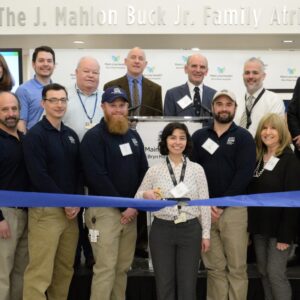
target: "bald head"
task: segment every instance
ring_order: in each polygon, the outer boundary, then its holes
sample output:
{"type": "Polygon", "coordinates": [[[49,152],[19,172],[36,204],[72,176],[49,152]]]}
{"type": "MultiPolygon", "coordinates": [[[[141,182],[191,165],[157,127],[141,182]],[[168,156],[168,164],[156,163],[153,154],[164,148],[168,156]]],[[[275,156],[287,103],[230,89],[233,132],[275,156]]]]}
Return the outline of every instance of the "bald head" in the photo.
{"type": "Polygon", "coordinates": [[[19,101],[16,95],[10,92],[0,92],[0,128],[5,131],[10,133],[12,132],[16,132],[19,119],[20,115],[20,106],[19,101]]]}
{"type": "Polygon", "coordinates": [[[76,70],[76,83],[78,87],[81,91],[87,95],[89,95],[96,91],[98,87],[99,83],[100,73],[100,66],[98,62],[95,58],[86,56],[87,57],[82,57],[79,61],[76,70]]]}
{"type": "Polygon", "coordinates": [[[185,72],[188,76],[188,80],[193,84],[197,86],[201,84],[202,83],[204,78],[207,74],[208,70],[208,63],[206,57],[200,54],[194,54],[190,56],[189,56],[187,60],[187,62],[185,66],[185,72]]]}
{"type": "Polygon", "coordinates": [[[124,62],[127,68],[127,74],[133,77],[137,77],[143,74],[143,72],[147,64],[145,53],[142,49],[138,47],[133,47],[129,52],[124,62]]]}

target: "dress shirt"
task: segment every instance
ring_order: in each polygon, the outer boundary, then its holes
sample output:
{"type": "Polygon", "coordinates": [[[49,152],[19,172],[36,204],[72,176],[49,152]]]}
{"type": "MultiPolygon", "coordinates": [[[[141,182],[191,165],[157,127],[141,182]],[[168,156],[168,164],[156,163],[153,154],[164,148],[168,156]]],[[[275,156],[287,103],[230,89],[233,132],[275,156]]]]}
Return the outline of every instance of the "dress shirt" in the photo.
{"type": "MultiPolygon", "coordinates": [[[[170,175],[166,161],[160,163],[151,167],[147,172],[140,187],[139,188],[135,196],[137,198],[143,198],[143,193],[148,190],[160,188],[163,198],[175,198],[169,191],[174,188],[174,185],[170,175]]],[[[188,197],[192,200],[205,199],[209,198],[206,177],[203,169],[199,164],[191,162],[189,159],[186,159],[187,163],[186,170],[183,182],[188,187],[189,191],[184,197],[188,197]]],[[[206,206],[182,206],[180,211],[186,213],[187,220],[192,219],[196,217],[200,220],[202,228],[202,237],[206,239],[210,238],[211,217],[210,212],[210,207],[206,206]]],[[[153,213],[156,218],[167,220],[175,220],[178,216],[178,208],[175,204],[175,206],[163,208],[153,213]]],[[[178,183],[180,178],[183,162],[176,166],[170,159],[171,165],[178,183]]]]}
{"type": "MultiPolygon", "coordinates": [[[[279,97],[278,95],[271,91],[265,90],[264,94],[261,97],[257,103],[256,103],[251,112],[251,120],[252,122],[248,129],[254,138],[259,122],[262,117],[268,113],[276,113],[283,116],[285,113],[285,109],[283,101],[279,97]]],[[[237,108],[234,120],[237,124],[240,124],[241,118],[245,109],[245,94],[237,99],[237,108]]],[[[253,103],[262,90],[264,88],[261,88],[253,94],[254,98],[253,103]]],[[[247,92],[246,99],[250,96],[247,92]]]]}
{"type": "MultiPolygon", "coordinates": [[[[197,86],[193,84],[189,81],[187,81],[188,86],[191,97],[191,99],[194,99],[194,95],[195,93],[194,88],[197,86]]],[[[202,83],[198,86],[196,87],[199,87],[199,92],[201,101],[202,103],[203,95],[203,83],[202,83]]]]}
{"type": "MultiPolygon", "coordinates": [[[[142,93],[142,75],[139,75],[141,76],[135,78],[135,77],[130,76],[127,74],[128,81],[130,93],[131,93],[130,98],[133,99],[134,99],[133,90],[133,80],[135,79],[137,80],[137,84],[139,95],[139,102],[141,105],[142,93]]],[[[131,103],[132,106],[134,106],[134,103],[131,103]]]]}

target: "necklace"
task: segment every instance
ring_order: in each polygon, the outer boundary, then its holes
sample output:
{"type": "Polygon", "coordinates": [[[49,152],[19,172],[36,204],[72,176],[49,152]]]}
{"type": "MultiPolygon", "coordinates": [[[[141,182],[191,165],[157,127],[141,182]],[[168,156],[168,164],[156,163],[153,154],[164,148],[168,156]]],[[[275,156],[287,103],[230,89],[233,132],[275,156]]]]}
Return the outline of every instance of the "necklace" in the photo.
{"type": "Polygon", "coordinates": [[[264,171],[264,165],[263,158],[261,158],[256,167],[254,171],[254,173],[253,177],[256,177],[257,178],[261,176],[264,171]]]}

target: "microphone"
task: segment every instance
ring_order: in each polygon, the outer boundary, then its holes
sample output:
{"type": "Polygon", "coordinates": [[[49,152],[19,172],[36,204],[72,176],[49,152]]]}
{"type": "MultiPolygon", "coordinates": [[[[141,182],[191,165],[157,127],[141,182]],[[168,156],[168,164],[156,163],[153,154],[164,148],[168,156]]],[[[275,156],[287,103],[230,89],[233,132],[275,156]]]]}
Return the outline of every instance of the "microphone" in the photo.
{"type": "Polygon", "coordinates": [[[130,107],[128,110],[128,112],[134,112],[138,109],[143,107],[151,110],[155,112],[157,112],[161,114],[162,116],[162,111],[156,108],[143,104],[138,104],[140,105],[130,107]]]}

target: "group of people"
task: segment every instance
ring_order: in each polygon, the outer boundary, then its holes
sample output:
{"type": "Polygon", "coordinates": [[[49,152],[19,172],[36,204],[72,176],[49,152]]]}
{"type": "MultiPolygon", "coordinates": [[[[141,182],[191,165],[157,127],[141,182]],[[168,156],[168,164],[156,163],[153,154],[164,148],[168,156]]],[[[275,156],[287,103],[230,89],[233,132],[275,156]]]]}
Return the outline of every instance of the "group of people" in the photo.
{"type": "MultiPolygon", "coordinates": [[[[41,192],[60,194],[83,194],[157,200],[177,200],[178,204],[155,211],[149,239],[156,281],[157,295],[159,300],[196,299],[196,286],[200,254],[207,269],[207,300],[242,300],[247,298],[248,279],[247,272],[247,250],[250,234],[254,244],[258,269],[261,276],[266,299],[291,299],[291,288],[285,273],[289,252],[299,231],[298,208],[253,207],[203,206],[185,205],[194,200],[236,195],[300,190],[300,162],[291,149],[290,130],[298,157],[300,146],[300,80],[298,80],[288,111],[289,131],[284,117],[285,111],[283,103],[276,94],[264,89],[263,82],[266,75],[263,62],[256,57],[245,61],[243,75],[246,91],[244,99],[238,99],[230,90],[217,91],[202,84],[208,71],[208,61],[203,55],[195,54],[189,57],[184,69],[188,78],[185,84],[168,90],[162,106],[161,87],[143,76],[147,61],[144,51],[137,47],[130,50],[125,60],[127,75],[104,84],[104,92],[99,92],[100,65],[94,57],[81,57],[75,70],[76,84],[68,89],[50,80],[55,67],[55,53],[50,47],[42,46],[35,49],[32,59],[35,76],[17,89],[16,94],[10,92],[13,82],[5,61],[0,57],[0,188],[4,190],[41,192]],[[206,117],[202,127],[191,136],[185,124],[177,122],[167,123],[159,137],[158,149],[164,158],[160,163],[149,168],[142,141],[137,131],[129,127],[128,114],[135,115],[195,116],[206,117]]],[[[67,298],[80,230],[83,240],[86,236],[82,223],[82,209],[78,207],[52,208],[0,207],[0,264],[3,268],[0,273],[0,298],[4,300],[61,300],[67,298]]],[[[93,259],[93,275],[90,300],[119,300],[125,298],[127,274],[133,260],[137,235],[137,218],[141,213],[130,207],[92,207],[85,210],[85,218],[93,259]]]]}

